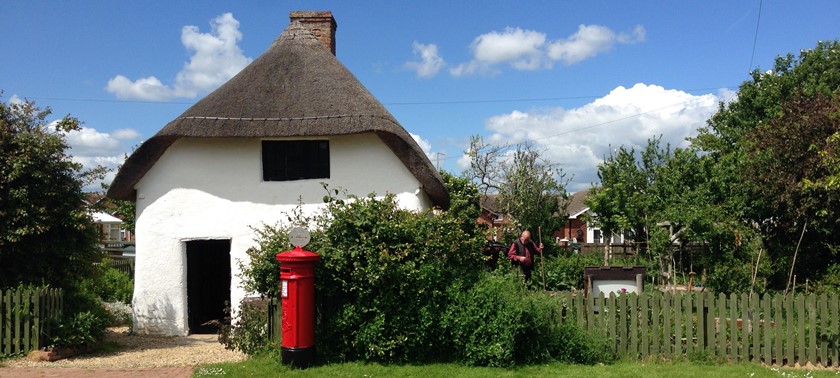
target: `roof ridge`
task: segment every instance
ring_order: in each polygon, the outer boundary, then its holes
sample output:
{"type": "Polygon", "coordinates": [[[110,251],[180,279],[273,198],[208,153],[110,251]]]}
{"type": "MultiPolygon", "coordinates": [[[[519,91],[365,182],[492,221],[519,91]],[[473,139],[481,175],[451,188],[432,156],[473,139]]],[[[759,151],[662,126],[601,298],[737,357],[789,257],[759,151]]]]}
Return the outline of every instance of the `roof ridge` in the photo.
{"type": "Polygon", "coordinates": [[[229,117],[207,116],[182,116],[175,119],[178,120],[186,120],[190,119],[199,120],[227,120],[250,121],[283,121],[306,120],[333,119],[359,117],[365,117],[385,119],[385,120],[392,121],[384,117],[371,114],[366,114],[360,113],[358,114],[349,114],[329,115],[315,116],[293,117],[229,117]]]}

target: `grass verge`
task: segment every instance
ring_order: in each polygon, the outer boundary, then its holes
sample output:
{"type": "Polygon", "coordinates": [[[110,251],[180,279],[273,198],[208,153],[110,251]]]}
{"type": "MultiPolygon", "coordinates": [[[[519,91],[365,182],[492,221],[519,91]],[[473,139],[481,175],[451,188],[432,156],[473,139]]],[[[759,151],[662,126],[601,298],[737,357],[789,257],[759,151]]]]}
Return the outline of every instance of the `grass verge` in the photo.
{"type": "Polygon", "coordinates": [[[787,378],[836,377],[839,372],[831,370],[795,370],[768,368],[753,364],[721,364],[715,365],[686,362],[656,363],[621,362],[611,365],[586,366],[555,363],[519,367],[507,369],[498,368],[471,367],[458,364],[400,365],[388,365],[356,363],[331,364],[303,370],[295,370],[280,364],[278,360],[265,356],[259,356],[240,363],[225,363],[200,366],[194,370],[194,377],[224,376],[245,377],[416,377],[443,377],[447,378],[468,377],[641,377],[649,378],[694,377],[708,376],[713,377],[783,377],[787,378]]]}

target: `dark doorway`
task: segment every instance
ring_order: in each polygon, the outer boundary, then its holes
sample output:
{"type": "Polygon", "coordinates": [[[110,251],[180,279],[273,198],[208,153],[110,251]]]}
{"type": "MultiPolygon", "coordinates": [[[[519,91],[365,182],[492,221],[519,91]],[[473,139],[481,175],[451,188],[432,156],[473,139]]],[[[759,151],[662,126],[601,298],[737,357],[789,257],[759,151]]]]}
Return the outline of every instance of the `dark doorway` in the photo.
{"type": "Polygon", "coordinates": [[[217,327],[213,325],[203,325],[209,321],[216,320],[221,322],[224,318],[226,302],[230,300],[231,269],[230,264],[230,240],[198,240],[186,242],[187,274],[188,320],[189,329],[191,334],[205,334],[217,332],[217,327]]]}

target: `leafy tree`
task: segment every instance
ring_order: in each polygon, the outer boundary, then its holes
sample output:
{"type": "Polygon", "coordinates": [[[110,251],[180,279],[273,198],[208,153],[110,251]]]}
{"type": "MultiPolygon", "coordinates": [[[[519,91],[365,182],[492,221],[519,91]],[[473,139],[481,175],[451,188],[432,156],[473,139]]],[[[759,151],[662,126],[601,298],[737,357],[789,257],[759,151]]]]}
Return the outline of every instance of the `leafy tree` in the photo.
{"type": "Polygon", "coordinates": [[[764,236],[764,246],[774,262],[774,274],[771,284],[779,289],[785,287],[793,255],[797,249],[799,237],[803,236],[795,272],[799,278],[816,278],[831,265],[825,262],[837,263],[836,254],[840,249],[840,237],[836,231],[838,227],[837,164],[838,106],[840,82],[840,43],[836,41],[819,42],[814,49],[801,51],[797,59],[790,55],[778,57],[772,70],[764,72],[754,71],[751,79],[740,86],[737,99],[722,106],[692,143],[714,162],[713,173],[720,184],[722,206],[744,223],[753,227],[764,236]]]}
{"type": "Polygon", "coordinates": [[[712,160],[691,149],[674,149],[660,146],[659,138],[650,139],[644,150],[638,153],[632,148],[621,147],[599,166],[600,185],[592,188],[586,201],[595,215],[592,221],[608,231],[624,233],[632,237],[639,247],[639,252],[656,261],[658,272],[667,283],[674,284],[677,272],[706,271],[711,279],[707,282],[715,289],[728,292],[748,289],[752,272],[750,266],[758,249],[750,242],[755,237],[747,227],[720,205],[723,194],[714,175],[712,160]],[[682,252],[696,250],[691,246],[702,246],[703,254],[682,256],[682,252]]]}
{"type": "Polygon", "coordinates": [[[566,208],[560,205],[567,196],[565,187],[568,182],[559,166],[545,159],[540,151],[536,150],[532,143],[523,143],[512,146],[506,145],[491,145],[478,136],[473,136],[468,154],[471,159],[470,168],[465,172],[466,176],[475,182],[482,194],[497,194],[500,210],[510,215],[517,228],[535,231],[540,227],[547,230],[554,230],[561,226],[566,216],[566,208]]]}
{"type": "Polygon", "coordinates": [[[439,171],[445,186],[452,200],[448,211],[453,219],[460,220],[460,229],[472,236],[480,235],[481,231],[476,221],[481,214],[480,203],[480,195],[477,186],[469,180],[465,178],[455,176],[445,171],[439,171]]]}
{"type": "Polygon", "coordinates": [[[635,148],[620,147],[598,166],[598,176],[601,184],[592,187],[585,201],[593,213],[598,214],[590,220],[601,228],[608,235],[612,233],[624,233],[640,245],[645,246],[648,241],[648,225],[656,220],[652,219],[653,213],[659,210],[658,204],[653,195],[653,187],[658,172],[670,155],[670,147],[660,148],[660,138],[655,138],[648,141],[646,148],[637,155],[635,148]]]}
{"type": "Polygon", "coordinates": [[[93,222],[86,209],[82,187],[102,176],[102,170],[85,171],[79,163],[73,162],[66,152],[68,146],[63,134],[80,128],[78,119],[67,116],[50,125],[46,120],[50,112],[49,108],[42,110],[30,102],[8,104],[0,102],[0,287],[8,287],[22,283],[43,284],[71,289],[84,277],[92,273],[93,261],[99,261],[100,255],[96,247],[97,236],[93,222]]]}

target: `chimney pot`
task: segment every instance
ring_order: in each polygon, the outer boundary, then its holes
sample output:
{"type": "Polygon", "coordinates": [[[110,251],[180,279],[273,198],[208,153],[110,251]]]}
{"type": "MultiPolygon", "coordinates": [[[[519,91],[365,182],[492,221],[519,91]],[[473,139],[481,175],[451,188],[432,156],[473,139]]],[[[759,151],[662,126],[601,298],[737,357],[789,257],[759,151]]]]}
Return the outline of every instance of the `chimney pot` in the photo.
{"type": "Polygon", "coordinates": [[[335,33],[337,28],[337,24],[331,12],[332,11],[291,11],[289,17],[291,22],[298,22],[307,29],[316,37],[320,40],[323,45],[328,48],[334,56],[336,53],[336,48],[335,33]]]}

